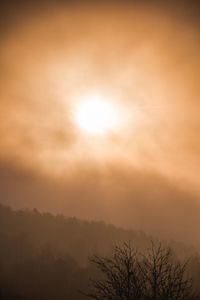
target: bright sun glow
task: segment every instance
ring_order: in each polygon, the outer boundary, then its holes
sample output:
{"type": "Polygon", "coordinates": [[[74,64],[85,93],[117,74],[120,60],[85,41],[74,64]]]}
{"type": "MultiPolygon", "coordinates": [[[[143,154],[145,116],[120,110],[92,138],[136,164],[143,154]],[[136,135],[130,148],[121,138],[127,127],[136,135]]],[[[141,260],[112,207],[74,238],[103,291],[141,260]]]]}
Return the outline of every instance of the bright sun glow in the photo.
{"type": "Polygon", "coordinates": [[[93,96],[93,97],[88,98],[79,104],[77,108],[76,115],[76,121],[80,128],[84,130],[89,133],[98,134],[106,133],[108,131],[115,128],[118,122],[118,118],[117,113],[112,104],[100,97],[93,96]]]}

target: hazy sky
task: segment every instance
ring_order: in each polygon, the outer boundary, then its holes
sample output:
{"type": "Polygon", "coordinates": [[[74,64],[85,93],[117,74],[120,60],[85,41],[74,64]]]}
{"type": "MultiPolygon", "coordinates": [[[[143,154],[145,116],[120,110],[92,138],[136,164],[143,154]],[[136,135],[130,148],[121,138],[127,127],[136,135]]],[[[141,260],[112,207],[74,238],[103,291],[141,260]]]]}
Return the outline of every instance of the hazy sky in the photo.
{"type": "Polygon", "coordinates": [[[200,226],[200,88],[200,31],[199,16],[200,7],[197,1],[155,1],[105,1],[67,1],[25,1],[1,1],[0,76],[0,96],[1,101],[0,120],[0,174],[1,202],[20,208],[33,207],[54,212],[61,212],[69,216],[74,215],[81,218],[103,220],[122,226],[140,229],[167,237],[177,238],[200,244],[199,232],[200,226]],[[97,135],[86,134],[78,127],[74,117],[77,104],[94,95],[101,97],[120,110],[121,116],[120,126],[113,129],[109,134],[97,135]]]}

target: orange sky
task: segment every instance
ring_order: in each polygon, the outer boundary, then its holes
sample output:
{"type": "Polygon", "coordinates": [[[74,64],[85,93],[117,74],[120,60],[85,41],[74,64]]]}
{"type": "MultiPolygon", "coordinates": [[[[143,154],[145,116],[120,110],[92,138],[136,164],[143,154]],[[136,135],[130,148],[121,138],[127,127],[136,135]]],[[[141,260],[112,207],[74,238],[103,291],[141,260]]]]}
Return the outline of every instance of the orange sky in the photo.
{"type": "Polygon", "coordinates": [[[142,229],[169,236],[178,236],[200,242],[197,237],[200,224],[199,176],[200,172],[200,127],[199,74],[200,52],[199,25],[195,17],[195,9],[186,15],[187,7],[154,5],[147,5],[145,0],[141,5],[119,4],[101,5],[65,4],[44,1],[43,5],[34,5],[30,0],[30,6],[14,7],[13,14],[5,5],[3,21],[4,33],[1,38],[0,55],[1,74],[0,79],[1,108],[0,115],[0,156],[3,202],[20,207],[37,207],[89,219],[101,219],[120,225],[142,229]],[[106,135],[86,135],[76,124],[73,110],[77,103],[95,94],[102,96],[120,110],[123,116],[121,127],[106,135]],[[11,185],[15,192],[9,191],[11,185]]]}

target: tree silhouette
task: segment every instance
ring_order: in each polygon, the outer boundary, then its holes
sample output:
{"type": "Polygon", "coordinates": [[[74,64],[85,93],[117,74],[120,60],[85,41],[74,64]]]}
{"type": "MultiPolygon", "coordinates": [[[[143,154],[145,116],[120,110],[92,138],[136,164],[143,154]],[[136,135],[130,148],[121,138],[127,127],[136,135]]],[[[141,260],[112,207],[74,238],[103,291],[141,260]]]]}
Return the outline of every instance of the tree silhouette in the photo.
{"type": "Polygon", "coordinates": [[[108,257],[105,257],[94,255],[90,260],[97,268],[100,272],[100,276],[96,279],[91,279],[90,282],[89,292],[85,294],[87,296],[92,299],[101,300],[174,300],[191,300],[196,298],[193,292],[192,280],[186,276],[186,263],[182,264],[174,258],[171,250],[162,246],[161,243],[156,244],[152,242],[150,247],[145,254],[138,253],[136,249],[132,247],[130,243],[124,243],[123,246],[115,246],[112,256],[108,257]]]}
{"type": "Polygon", "coordinates": [[[193,292],[192,279],[186,276],[186,269],[187,263],[182,264],[177,260],[173,256],[171,249],[163,247],[160,243],[156,245],[156,244],[152,242],[150,247],[147,251],[146,255],[143,254],[140,262],[138,266],[141,272],[141,277],[143,284],[143,289],[144,299],[155,300],[161,300],[159,299],[168,300],[191,300],[196,298],[193,292]]]}

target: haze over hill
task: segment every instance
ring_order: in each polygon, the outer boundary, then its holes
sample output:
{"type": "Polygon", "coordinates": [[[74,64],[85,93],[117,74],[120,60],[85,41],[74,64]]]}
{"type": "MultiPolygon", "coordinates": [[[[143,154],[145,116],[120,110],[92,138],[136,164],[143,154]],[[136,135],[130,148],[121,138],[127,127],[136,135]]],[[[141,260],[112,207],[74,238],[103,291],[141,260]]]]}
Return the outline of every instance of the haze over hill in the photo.
{"type": "Polygon", "coordinates": [[[42,0],[0,0],[0,230],[0,300],[84,300],[86,295],[95,300],[200,300],[200,184],[200,1],[180,0],[42,0]],[[94,286],[89,290],[88,283],[94,286]]]}
{"type": "Polygon", "coordinates": [[[199,184],[200,164],[200,100],[199,64],[200,60],[200,8],[199,1],[144,1],[71,1],[63,0],[21,1],[2,1],[0,3],[0,64],[1,68],[0,81],[0,179],[1,203],[16,208],[34,208],[56,214],[61,213],[68,217],[75,217],[88,220],[102,221],[133,230],[142,230],[146,233],[191,244],[200,247],[200,188],[199,184]],[[102,132],[94,134],[95,116],[92,115],[93,124],[81,127],[77,119],[77,112],[91,99],[97,99],[111,107],[111,120],[115,111],[119,112],[118,124],[102,132]]]}
{"type": "MultiPolygon", "coordinates": [[[[0,205],[0,294],[2,299],[16,300],[35,299],[41,300],[52,299],[61,299],[81,300],[86,298],[80,291],[87,291],[89,278],[97,275],[97,273],[88,260],[88,256],[95,254],[104,255],[108,255],[112,253],[113,245],[120,245],[125,242],[129,242],[141,252],[150,247],[150,237],[142,232],[121,229],[111,225],[107,225],[102,222],[88,222],[79,220],[75,218],[66,218],[61,215],[54,216],[49,213],[41,213],[37,210],[29,211],[14,211],[9,208],[0,205]]],[[[187,269],[188,275],[192,276],[194,282],[194,286],[197,292],[199,291],[200,259],[199,253],[195,248],[181,243],[164,241],[163,245],[172,247],[173,252],[173,257],[182,261],[184,261],[190,258],[187,269]]]]}
{"type": "Polygon", "coordinates": [[[156,174],[138,171],[128,171],[111,166],[107,169],[101,172],[96,169],[82,168],[69,179],[65,180],[61,178],[57,179],[51,179],[29,172],[4,165],[1,166],[1,179],[0,183],[1,195],[1,202],[12,206],[16,208],[37,208],[43,211],[47,211],[55,213],[61,213],[67,216],[71,217],[75,216],[83,219],[104,221],[128,228],[144,231],[157,236],[195,244],[196,246],[200,246],[199,233],[200,222],[199,213],[199,200],[197,196],[176,185],[162,176],[156,174]]]}
{"type": "MultiPolygon", "coordinates": [[[[130,242],[141,251],[150,246],[151,239],[157,240],[157,238],[146,234],[142,231],[128,230],[109,224],[103,222],[87,221],[76,218],[65,218],[62,214],[54,215],[47,212],[41,212],[37,210],[16,210],[0,205],[0,221],[1,229],[0,233],[1,245],[1,261],[9,261],[16,258],[23,261],[27,256],[31,255],[31,251],[50,251],[54,255],[62,256],[67,254],[81,266],[83,267],[88,265],[88,257],[94,253],[107,254],[111,252],[114,245],[119,245],[125,242],[130,242]],[[14,245],[16,242],[16,248],[14,245]]],[[[200,255],[199,249],[187,244],[182,243],[171,240],[162,240],[163,244],[172,248],[176,256],[183,260],[192,257],[200,255]]]]}

